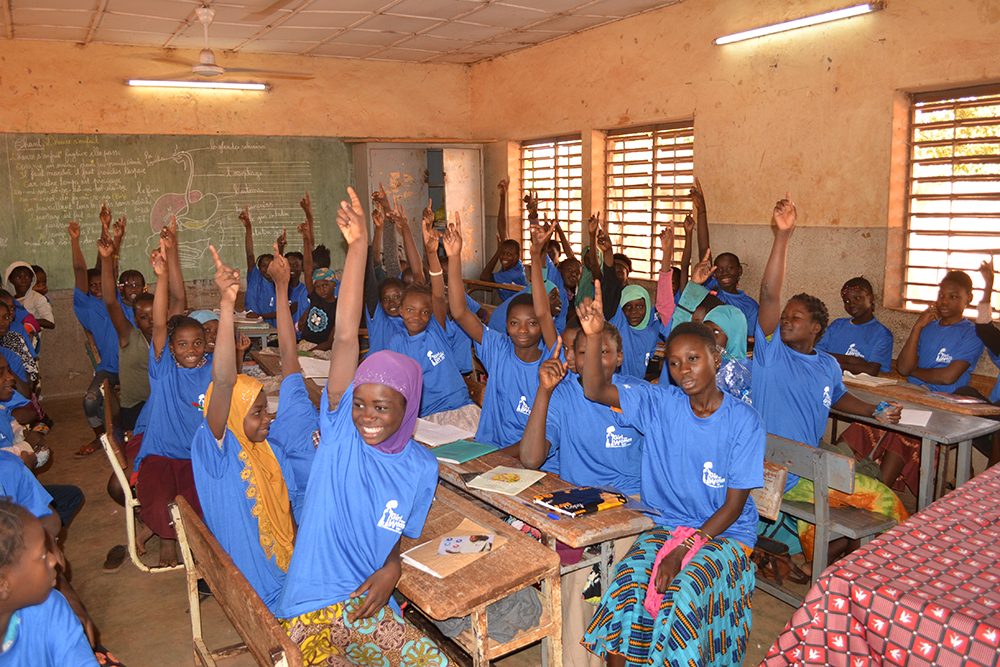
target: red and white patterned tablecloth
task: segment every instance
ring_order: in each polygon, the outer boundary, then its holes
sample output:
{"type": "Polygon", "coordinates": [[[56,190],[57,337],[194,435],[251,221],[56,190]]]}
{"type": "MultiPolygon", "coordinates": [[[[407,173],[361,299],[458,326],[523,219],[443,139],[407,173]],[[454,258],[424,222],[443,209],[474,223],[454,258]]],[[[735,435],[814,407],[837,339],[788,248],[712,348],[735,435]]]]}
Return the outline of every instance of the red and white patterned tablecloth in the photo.
{"type": "Polygon", "coordinates": [[[791,665],[830,665],[848,667],[865,667],[870,665],[947,666],[973,665],[992,666],[1000,664],[1000,466],[993,467],[829,568],[814,585],[761,664],[768,667],[791,665]]]}

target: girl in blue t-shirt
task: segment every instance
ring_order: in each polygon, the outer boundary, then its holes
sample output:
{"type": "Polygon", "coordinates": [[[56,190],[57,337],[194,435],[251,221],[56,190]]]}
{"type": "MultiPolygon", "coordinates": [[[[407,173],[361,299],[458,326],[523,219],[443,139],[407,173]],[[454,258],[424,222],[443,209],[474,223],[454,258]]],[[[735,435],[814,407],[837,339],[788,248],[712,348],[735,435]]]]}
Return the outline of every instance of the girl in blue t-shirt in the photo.
{"type": "Polygon", "coordinates": [[[192,438],[201,422],[204,396],[211,379],[211,365],[205,354],[206,338],[202,323],[180,314],[167,319],[168,311],[170,264],[161,238],[161,253],[151,261],[158,278],[153,307],[153,330],[149,354],[150,396],[137,421],[133,437],[142,436],[133,466],[137,497],[142,506],[142,519],[147,529],[136,538],[139,553],[145,553],[144,542],[154,533],[160,537],[160,567],[176,566],[178,562],[176,534],[166,506],[180,493],[201,517],[201,510],[194,482],[190,458],[192,438]]]}
{"type": "MultiPolygon", "coordinates": [[[[797,218],[796,207],[788,195],[774,207],[772,218],[778,228],[761,284],[760,305],[754,347],[752,382],[753,404],[761,416],[768,433],[815,447],[820,446],[831,408],[858,415],[873,416],[877,406],[863,401],[847,391],[843,383],[841,367],[830,355],[813,349],[829,323],[826,307],[818,298],[803,293],[794,296],[781,308],[781,293],[784,280],[788,246],[797,218]]],[[[836,505],[860,507],[902,520],[907,516],[899,500],[889,488],[869,477],[856,473],[854,495],[837,495],[836,505]]],[[[813,483],[790,474],[786,483],[784,499],[800,501],[813,498],[813,483]]],[[[798,531],[808,565],[812,558],[813,525],[799,520],[798,531]]],[[[830,560],[856,545],[844,538],[830,544],[830,560]]],[[[892,405],[881,419],[894,423],[899,422],[900,406],[892,405]]]]}
{"type": "Polygon", "coordinates": [[[642,379],[646,374],[646,369],[659,341],[665,339],[669,332],[654,313],[649,293],[643,287],[636,285],[627,285],[622,290],[618,310],[610,321],[621,333],[623,340],[621,374],[642,379]]]}
{"type": "Polygon", "coordinates": [[[95,667],[99,664],[85,636],[81,622],[61,593],[53,590],[57,575],[56,566],[61,557],[49,549],[46,531],[41,522],[24,507],[0,498],[0,587],[6,593],[0,597],[0,637],[4,638],[0,652],[0,664],[16,667],[95,667]]]}
{"type": "MultiPolygon", "coordinates": [[[[721,360],[713,333],[702,323],[684,323],[675,328],[668,340],[668,366],[676,386],[663,383],[655,386],[629,377],[613,384],[602,367],[600,354],[585,354],[582,373],[586,398],[621,411],[622,422],[645,434],[641,470],[641,500],[660,512],[656,528],[641,535],[617,567],[613,586],[605,594],[583,641],[585,647],[610,663],[679,664],[702,661],[705,654],[715,655],[712,664],[741,664],[751,624],[750,600],[755,582],[754,567],[749,557],[756,540],[757,511],[749,490],[763,485],[763,461],[766,436],[759,416],[747,405],[718,389],[714,377],[721,360]],[[703,621],[694,627],[685,618],[691,613],[703,621]],[[681,632],[686,639],[680,646],[670,638],[681,632]],[[710,610],[719,603],[730,613],[718,614],[710,610]]],[[[605,331],[599,282],[593,303],[585,302],[578,310],[589,350],[601,350],[605,331]]]]}
{"type": "Polygon", "coordinates": [[[438,463],[430,452],[412,440],[420,405],[422,374],[418,363],[391,351],[376,352],[359,365],[358,325],[362,313],[367,244],[365,218],[356,194],[349,187],[350,203],[342,202],[336,220],[348,243],[328,380],[320,405],[321,436],[306,493],[305,502],[286,581],[275,614],[292,640],[302,648],[304,664],[370,664],[368,658],[376,651],[380,665],[419,664],[444,667],[449,661],[432,642],[403,621],[390,597],[401,575],[400,536],[419,538],[437,486],[438,463]]]}
{"type": "Polygon", "coordinates": [[[435,423],[450,425],[474,432],[479,428],[480,408],[472,402],[460,370],[451,328],[459,328],[457,324],[448,320],[448,311],[443,274],[437,252],[440,234],[433,229],[433,214],[428,208],[429,218],[425,215],[423,229],[424,248],[431,279],[431,287],[421,283],[408,284],[404,290],[400,310],[405,331],[395,333],[389,340],[388,349],[407,356],[421,365],[424,378],[419,416],[435,423]]]}
{"type": "Polygon", "coordinates": [[[893,347],[892,332],[875,318],[873,289],[869,281],[863,277],[849,279],[843,286],[841,292],[844,308],[850,317],[835,319],[828,327],[816,346],[817,350],[826,352],[835,358],[843,370],[856,374],[865,373],[876,377],[880,372],[890,373],[893,347]]]}

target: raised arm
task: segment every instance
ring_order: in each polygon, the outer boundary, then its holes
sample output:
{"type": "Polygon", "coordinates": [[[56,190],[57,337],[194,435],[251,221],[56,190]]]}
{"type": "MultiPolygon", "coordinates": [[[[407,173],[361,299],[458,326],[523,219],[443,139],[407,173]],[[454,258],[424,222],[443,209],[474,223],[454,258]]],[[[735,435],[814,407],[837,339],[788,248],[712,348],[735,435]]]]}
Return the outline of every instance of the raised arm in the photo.
{"type": "Polygon", "coordinates": [[[240,287],[240,273],[222,262],[214,246],[209,246],[216,266],[215,280],[220,292],[220,306],[219,333],[213,358],[212,377],[213,381],[212,396],[206,414],[208,425],[216,439],[222,439],[225,435],[233,390],[237,379],[236,352],[233,318],[235,301],[240,287]]]}
{"type": "Polygon", "coordinates": [[[443,272],[438,255],[438,250],[440,235],[433,227],[434,223],[434,215],[430,198],[427,207],[422,213],[422,232],[425,254],[432,285],[432,308],[434,316],[443,329],[447,327],[447,319],[448,303],[446,299],[443,272]]]}
{"type": "Polygon", "coordinates": [[[98,242],[98,249],[102,259],[101,273],[103,301],[118,337],[120,347],[126,346],[130,338],[133,327],[126,317],[118,300],[115,279],[113,273],[113,257],[115,250],[113,242],[101,238],[98,242]]]}
{"type": "Polygon", "coordinates": [[[509,176],[499,182],[498,186],[499,196],[499,207],[497,217],[497,235],[500,243],[508,238],[507,198],[510,180],[509,176]]]}
{"type": "MultiPolygon", "coordinates": [[[[596,268],[598,266],[597,243],[597,237],[600,230],[600,212],[588,218],[588,249],[586,257],[590,257],[591,262],[591,266],[596,268]]],[[[586,258],[581,258],[581,261],[586,258]]]]}
{"type": "Polygon", "coordinates": [[[187,310],[186,291],[184,286],[183,275],[180,262],[177,235],[176,218],[173,217],[170,226],[165,226],[161,231],[161,238],[167,254],[167,261],[169,269],[169,276],[170,296],[168,310],[168,318],[175,315],[182,314],[187,310]]]}
{"type": "Polygon", "coordinates": [[[163,240],[161,236],[159,251],[154,250],[150,260],[157,278],[156,290],[154,294],[153,313],[153,324],[152,343],[156,359],[159,360],[167,340],[166,326],[168,317],[169,281],[169,269],[163,240]]]}
{"type": "Polygon", "coordinates": [[[994,283],[994,270],[992,256],[989,261],[984,261],[979,269],[984,278],[985,285],[982,299],[978,305],[978,309],[976,321],[976,333],[992,354],[1000,356],[1000,330],[993,324],[991,300],[994,283]]]}
{"type": "Polygon", "coordinates": [[[694,218],[688,214],[683,222],[683,226],[685,230],[685,235],[680,267],[680,279],[679,290],[682,294],[689,279],[693,249],[692,236],[694,232],[695,224],[694,218]]]}
{"type": "Polygon", "coordinates": [[[658,278],[655,307],[661,322],[665,325],[670,325],[675,307],[673,296],[672,277],[672,262],[675,240],[673,223],[668,223],[660,232],[658,236],[663,254],[658,278]]]}
{"type": "MultiPolygon", "coordinates": [[[[585,396],[590,400],[615,408],[620,408],[619,390],[604,374],[601,364],[601,354],[597,353],[585,354],[584,367],[581,372],[585,396]]],[[[595,297],[593,301],[587,299],[576,309],[583,333],[587,338],[587,350],[600,351],[603,346],[603,334],[605,321],[602,303],[601,284],[599,280],[595,284],[595,297]]]]}
{"type": "Polygon", "coordinates": [[[245,229],[245,250],[248,274],[254,269],[256,262],[254,247],[252,225],[249,213],[248,205],[243,211],[239,213],[239,219],[242,223],[245,229]]]}
{"type": "Polygon", "coordinates": [[[381,266],[382,244],[383,225],[385,218],[383,213],[380,207],[375,206],[372,211],[373,233],[372,241],[370,245],[373,254],[372,259],[373,266],[381,266]]]}
{"type": "Polygon", "coordinates": [[[70,239],[75,286],[85,294],[89,294],[89,286],[87,276],[87,268],[85,259],[80,246],[80,224],[70,220],[68,227],[68,231],[70,239]]]}
{"type": "Polygon", "coordinates": [[[494,253],[487,261],[481,273],[480,278],[481,281],[492,282],[494,270],[500,254],[500,248],[504,241],[498,233],[497,238],[497,247],[494,253]]]}
{"type": "MultiPolygon", "coordinates": [[[[298,359],[295,330],[289,304],[287,299],[276,299],[276,322],[281,362],[282,378],[297,373],[301,373],[301,368],[298,359]]],[[[287,259],[277,251],[277,245],[275,244],[276,254],[268,270],[280,295],[287,293],[290,276],[290,269],[287,259]]]]}
{"type": "Polygon", "coordinates": [[[314,269],[313,264],[312,253],[314,245],[314,229],[313,214],[311,206],[311,201],[307,190],[305,197],[300,201],[300,205],[304,211],[306,220],[298,229],[302,235],[303,241],[303,272],[304,282],[308,293],[311,294],[313,290],[312,274],[314,269]]]}
{"type": "Polygon", "coordinates": [[[760,293],[760,307],[758,315],[758,326],[765,336],[773,335],[778,325],[782,309],[781,294],[786,267],[788,245],[797,220],[797,210],[788,192],[785,199],[778,201],[773,211],[772,217],[777,229],[770,255],[764,270],[760,293]]]}
{"type": "Polygon", "coordinates": [[[576,256],[566,235],[560,224],[556,223],[554,226],[563,252],[567,259],[576,259],[576,256]]]}
{"type": "Polygon", "coordinates": [[[614,263],[612,242],[606,231],[602,227],[597,234],[597,242],[602,251],[603,257],[602,271],[600,280],[603,290],[602,306],[605,320],[609,320],[614,317],[618,309],[623,287],[618,279],[614,263]]]}
{"type": "Polygon", "coordinates": [[[548,457],[551,444],[546,438],[546,428],[547,414],[552,394],[555,388],[567,374],[568,364],[559,358],[563,341],[559,338],[549,359],[543,362],[539,368],[539,388],[535,396],[527,423],[519,445],[519,457],[525,468],[538,469],[543,465],[548,457]]]}
{"type": "Polygon", "coordinates": [[[366,223],[361,203],[353,188],[348,188],[350,202],[342,201],[337,212],[336,221],[348,244],[339,298],[337,304],[337,316],[327,388],[330,409],[335,410],[343,394],[352,382],[358,365],[359,349],[358,333],[363,303],[363,285],[368,244],[366,223]]]}
{"type": "MultiPolygon", "coordinates": [[[[484,325],[480,319],[469,310],[466,300],[466,294],[464,289],[450,289],[447,293],[452,317],[476,343],[482,343],[484,325]]],[[[450,278],[456,281],[455,286],[461,285],[463,275],[461,257],[462,244],[460,215],[457,211],[454,215],[454,222],[449,225],[443,239],[444,246],[448,256],[450,278]]]]}
{"type": "Polygon", "coordinates": [[[546,256],[545,249],[554,231],[554,225],[547,232],[539,225],[532,225],[530,229],[531,242],[530,251],[531,264],[530,269],[532,301],[536,317],[540,325],[544,342],[547,348],[551,349],[556,343],[558,335],[551,312],[551,306],[548,294],[545,287],[542,272],[546,256]]]}
{"type": "Polygon", "coordinates": [[[694,187],[689,191],[689,195],[692,201],[697,223],[697,233],[699,254],[703,255],[706,249],[710,248],[710,237],[707,219],[707,209],[703,191],[696,177],[694,187]]]}
{"type": "Polygon", "coordinates": [[[413,275],[415,284],[422,284],[426,283],[422,266],[423,266],[420,255],[418,251],[407,219],[401,205],[401,197],[395,196],[395,208],[389,216],[392,222],[396,225],[403,240],[405,254],[413,275]]]}

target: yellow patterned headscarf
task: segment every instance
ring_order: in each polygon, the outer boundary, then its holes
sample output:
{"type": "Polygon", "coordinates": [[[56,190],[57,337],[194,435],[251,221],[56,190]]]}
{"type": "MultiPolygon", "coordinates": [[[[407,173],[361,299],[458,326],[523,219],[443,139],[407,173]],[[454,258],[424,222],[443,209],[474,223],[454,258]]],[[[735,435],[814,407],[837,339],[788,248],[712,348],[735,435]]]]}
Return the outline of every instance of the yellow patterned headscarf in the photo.
{"type": "MultiPolygon", "coordinates": [[[[237,377],[232,397],[227,426],[241,445],[240,460],[245,464],[241,476],[248,484],[247,497],[252,503],[252,515],[257,518],[260,544],[268,558],[274,556],[277,565],[283,572],[287,570],[293,550],[295,533],[287,486],[280,466],[267,440],[254,443],[248,439],[244,431],[243,422],[250,409],[263,387],[259,381],[241,373],[237,377]]],[[[207,412],[213,389],[214,383],[207,389],[204,405],[207,412]]]]}

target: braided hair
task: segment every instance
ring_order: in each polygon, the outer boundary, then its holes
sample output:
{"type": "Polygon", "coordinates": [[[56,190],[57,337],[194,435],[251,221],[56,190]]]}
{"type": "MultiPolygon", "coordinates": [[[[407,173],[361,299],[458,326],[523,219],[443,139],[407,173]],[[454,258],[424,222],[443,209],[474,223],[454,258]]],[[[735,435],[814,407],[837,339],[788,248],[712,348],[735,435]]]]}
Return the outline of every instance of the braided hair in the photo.
{"type": "Polygon", "coordinates": [[[806,293],[799,293],[790,299],[804,304],[812,317],[812,321],[820,325],[820,330],[815,337],[817,341],[822,337],[829,323],[829,316],[827,308],[822,300],[806,293]]]}
{"type": "Polygon", "coordinates": [[[168,338],[172,340],[175,333],[178,329],[192,328],[196,328],[201,331],[204,337],[204,326],[198,321],[190,317],[183,315],[174,315],[166,322],[166,330],[168,338]]]}

